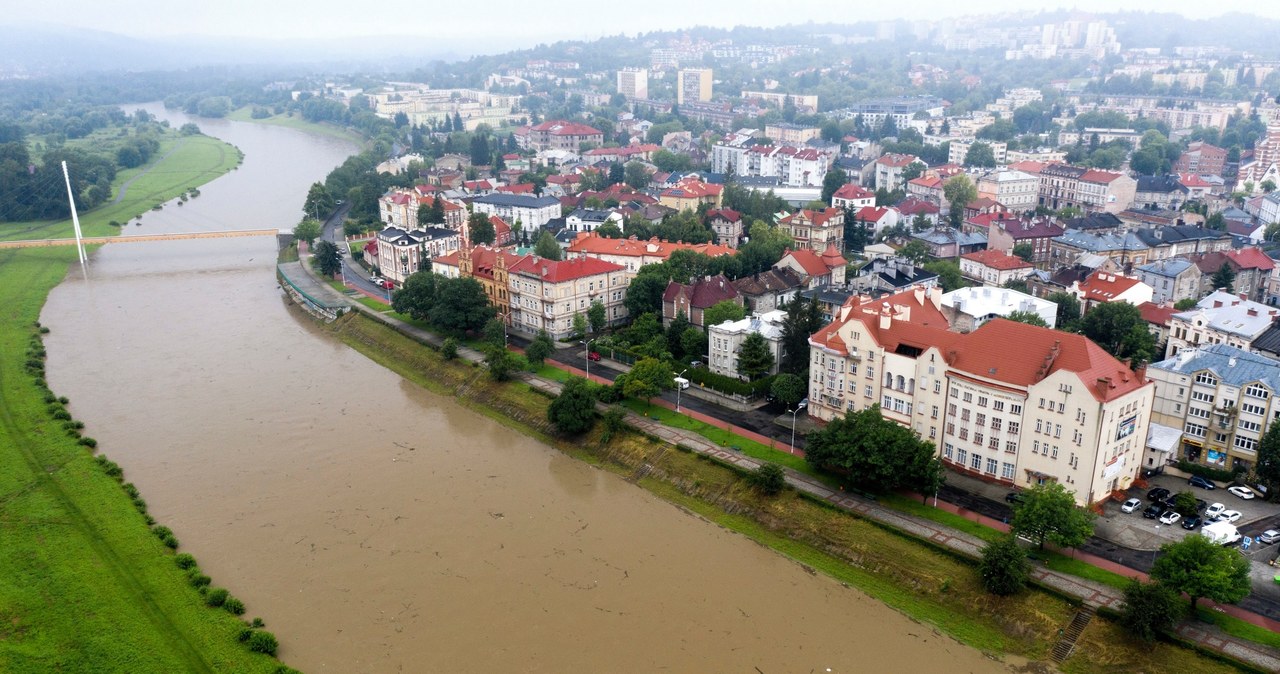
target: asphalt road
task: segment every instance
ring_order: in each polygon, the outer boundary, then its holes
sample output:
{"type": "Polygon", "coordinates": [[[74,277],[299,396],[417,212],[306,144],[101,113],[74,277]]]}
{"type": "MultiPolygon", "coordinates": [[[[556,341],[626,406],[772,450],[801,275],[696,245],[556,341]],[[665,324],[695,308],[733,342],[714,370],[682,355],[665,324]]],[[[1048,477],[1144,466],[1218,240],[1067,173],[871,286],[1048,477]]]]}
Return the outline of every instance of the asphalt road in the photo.
{"type": "Polygon", "coordinates": [[[342,272],[345,280],[352,286],[372,294],[387,297],[390,291],[372,283],[367,272],[353,261],[344,238],[342,225],[351,207],[351,204],[343,204],[326,219],[323,224],[321,238],[335,243],[343,253],[342,264],[342,272]]]}

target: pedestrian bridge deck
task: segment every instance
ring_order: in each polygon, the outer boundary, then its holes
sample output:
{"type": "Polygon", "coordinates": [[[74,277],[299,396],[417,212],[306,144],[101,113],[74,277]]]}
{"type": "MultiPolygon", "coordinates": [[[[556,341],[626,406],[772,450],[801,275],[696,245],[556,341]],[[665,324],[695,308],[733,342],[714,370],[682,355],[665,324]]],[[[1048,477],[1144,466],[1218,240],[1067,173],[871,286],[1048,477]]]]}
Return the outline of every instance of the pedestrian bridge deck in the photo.
{"type": "MultiPolygon", "coordinates": [[[[125,235],[102,237],[83,237],[84,245],[119,243],[136,243],[156,241],[166,241],[192,239],[273,236],[277,236],[282,231],[274,229],[256,229],[254,230],[233,230],[181,233],[125,235]]],[[[73,245],[77,242],[72,238],[0,241],[0,248],[23,248],[73,245]]]]}
{"type": "Polygon", "coordinates": [[[327,315],[336,315],[338,310],[347,307],[349,303],[335,296],[335,292],[311,275],[302,267],[302,262],[296,261],[277,264],[277,269],[283,286],[301,301],[327,315]]]}

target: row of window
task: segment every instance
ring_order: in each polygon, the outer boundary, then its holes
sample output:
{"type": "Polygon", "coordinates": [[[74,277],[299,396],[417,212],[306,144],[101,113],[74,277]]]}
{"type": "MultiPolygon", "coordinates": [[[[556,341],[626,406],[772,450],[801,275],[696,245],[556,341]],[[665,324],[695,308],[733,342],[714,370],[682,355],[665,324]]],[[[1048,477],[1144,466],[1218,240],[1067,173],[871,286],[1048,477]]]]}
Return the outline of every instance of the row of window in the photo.
{"type": "Polygon", "coordinates": [[[944,455],[947,460],[963,467],[967,467],[976,472],[984,472],[984,467],[987,474],[994,475],[999,471],[1001,478],[1013,480],[1015,468],[1014,464],[1007,462],[1000,462],[997,458],[984,457],[976,452],[971,454],[963,449],[957,449],[948,443],[944,448],[944,455]]]}

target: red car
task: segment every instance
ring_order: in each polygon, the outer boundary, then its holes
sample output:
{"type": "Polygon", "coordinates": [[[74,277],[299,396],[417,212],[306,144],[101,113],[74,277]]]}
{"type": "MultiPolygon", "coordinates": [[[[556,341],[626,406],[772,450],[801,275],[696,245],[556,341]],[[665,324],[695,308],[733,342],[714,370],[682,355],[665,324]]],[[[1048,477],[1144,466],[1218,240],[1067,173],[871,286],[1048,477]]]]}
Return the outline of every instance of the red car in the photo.
{"type": "Polygon", "coordinates": [[[588,352],[588,360],[595,362],[599,362],[601,359],[600,353],[594,351],[588,352]]]}
{"type": "Polygon", "coordinates": [[[394,283],[389,280],[383,279],[379,281],[378,285],[383,288],[388,289],[394,289],[394,283]]]}

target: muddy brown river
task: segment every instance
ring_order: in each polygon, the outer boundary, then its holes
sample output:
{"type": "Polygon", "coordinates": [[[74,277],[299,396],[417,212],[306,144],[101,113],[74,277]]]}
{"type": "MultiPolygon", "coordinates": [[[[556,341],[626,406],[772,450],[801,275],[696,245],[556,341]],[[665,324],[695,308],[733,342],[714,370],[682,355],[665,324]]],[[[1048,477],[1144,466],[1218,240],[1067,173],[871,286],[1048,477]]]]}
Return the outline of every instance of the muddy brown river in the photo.
{"type": "MultiPolygon", "coordinates": [[[[281,639],[280,659],[306,672],[741,672],[1004,671],[1004,666],[826,577],[810,575],[794,562],[667,504],[613,475],[586,465],[399,378],[319,331],[285,304],[273,278],[274,239],[210,239],[106,246],[94,253],[88,273],[73,271],[44,308],[51,386],[71,398],[74,413],[142,491],[156,517],[171,528],[217,584],[228,588],[281,639]]],[[[247,154],[243,168],[203,188],[200,199],[144,216],[140,232],[292,226],[307,187],[352,151],[350,145],[284,128],[197,120],[206,131],[234,143],[247,154]]],[[[188,118],[149,106],[176,125],[188,118]]]]}

